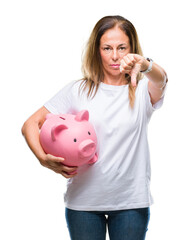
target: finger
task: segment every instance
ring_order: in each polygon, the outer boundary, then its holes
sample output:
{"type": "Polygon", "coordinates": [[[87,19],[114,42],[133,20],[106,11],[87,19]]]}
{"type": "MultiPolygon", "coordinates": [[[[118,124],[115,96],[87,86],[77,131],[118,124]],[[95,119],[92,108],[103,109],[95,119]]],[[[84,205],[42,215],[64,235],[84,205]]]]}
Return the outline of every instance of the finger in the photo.
{"type": "Polygon", "coordinates": [[[55,162],[51,162],[49,165],[50,168],[55,171],[55,172],[60,173],[64,172],[69,175],[71,173],[76,173],[78,168],[77,166],[73,167],[71,167],[61,164],[63,163],[55,162]]]}
{"type": "Polygon", "coordinates": [[[121,65],[120,63],[120,72],[122,73],[124,70],[122,66],[121,65]]]}
{"type": "Polygon", "coordinates": [[[135,65],[131,72],[131,82],[133,87],[136,87],[137,83],[137,76],[140,71],[140,64],[135,64],[135,65]]]}
{"type": "Polygon", "coordinates": [[[63,169],[60,167],[51,167],[50,169],[57,173],[66,176],[64,177],[72,175],[77,175],[77,168],[70,168],[69,172],[68,173],[67,169],[63,169]]]}
{"type": "Polygon", "coordinates": [[[125,74],[129,74],[130,76],[131,70],[124,70],[124,69],[120,67],[120,72],[125,74]]]}
{"type": "Polygon", "coordinates": [[[68,174],[65,172],[61,172],[61,175],[68,179],[68,178],[72,178],[77,175],[77,173],[73,174],[68,174]]]}
{"type": "Polygon", "coordinates": [[[63,164],[65,160],[65,158],[57,157],[56,157],[55,161],[58,163],[62,163],[63,164]]]}
{"type": "Polygon", "coordinates": [[[136,61],[135,60],[133,56],[129,54],[125,56],[124,55],[123,59],[125,62],[127,66],[133,67],[136,61]]]}
{"type": "Polygon", "coordinates": [[[69,173],[77,170],[79,168],[77,167],[69,167],[64,165],[63,167],[62,165],[62,171],[67,172],[69,173]]]}
{"type": "Polygon", "coordinates": [[[133,87],[136,87],[137,83],[136,85],[137,82],[136,77],[137,77],[135,73],[132,73],[131,76],[131,83],[133,87]]]}
{"type": "Polygon", "coordinates": [[[132,70],[132,66],[127,65],[125,61],[122,59],[120,62],[120,72],[124,72],[129,73],[127,72],[132,70]]]}
{"type": "Polygon", "coordinates": [[[50,154],[47,154],[48,158],[48,160],[59,163],[63,163],[65,159],[61,157],[57,157],[50,154]]]}
{"type": "Polygon", "coordinates": [[[122,59],[122,67],[126,70],[131,70],[133,68],[134,64],[126,58],[126,60],[124,59],[122,59]]]}
{"type": "Polygon", "coordinates": [[[120,71],[121,73],[125,72],[125,67],[126,65],[123,59],[120,61],[120,71]]]}
{"type": "Polygon", "coordinates": [[[49,165],[51,167],[55,167],[56,168],[60,166],[62,166],[62,164],[63,164],[65,159],[64,158],[56,157],[52,155],[48,154],[47,156],[47,160],[46,161],[47,165],[49,165]]]}

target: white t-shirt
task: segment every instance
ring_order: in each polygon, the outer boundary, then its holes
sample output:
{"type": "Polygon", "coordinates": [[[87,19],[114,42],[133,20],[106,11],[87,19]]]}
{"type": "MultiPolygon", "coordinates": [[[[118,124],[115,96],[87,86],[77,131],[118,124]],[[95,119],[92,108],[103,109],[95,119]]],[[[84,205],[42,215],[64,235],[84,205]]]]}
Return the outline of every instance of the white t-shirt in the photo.
{"type": "Polygon", "coordinates": [[[129,105],[128,90],[128,85],[117,86],[101,83],[94,99],[87,99],[86,94],[78,95],[78,90],[80,85],[80,81],[75,81],[70,83],[66,86],[49,101],[44,106],[51,112],[55,114],[66,113],[75,113],[85,109],[89,111],[89,120],[93,125],[96,131],[98,142],[98,161],[92,165],[86,165],[79,167],[78,173],[75,177],[68,180],[67,185],[67,190],[64,197],[66,207],[74,210],[105,211],[149,207],[153,202],[150,191],[150,179],[151,175],[149,147],[148,145],[147,132],[148,123],[154,110],[160,107],[163,102],[163,98],[153,106],[150,101],[150,97],[148,91],[148,78],[143,78],[139,83],[136,92],[135,106],[132,110],[129,105]]]}

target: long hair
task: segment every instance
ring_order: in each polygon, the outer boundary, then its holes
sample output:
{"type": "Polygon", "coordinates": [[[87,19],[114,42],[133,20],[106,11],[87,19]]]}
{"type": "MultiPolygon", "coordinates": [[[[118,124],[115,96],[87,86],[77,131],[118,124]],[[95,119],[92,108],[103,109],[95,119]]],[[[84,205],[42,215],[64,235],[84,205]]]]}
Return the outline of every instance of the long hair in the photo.
{"type": "MultiPolygon", "coordinates": [[[[124,18],[120,16],[116,15],[117,16],[108,16],[104,17],[97,22],[91,34],[87,43],[85,51],[83,57],[82,68],[83,76],[81,86],[83,91],[88,90],[87,95],[89,97],[94,97],[98,89],[100,82],[103,81],[104,76],[101,59],[99,47],[100,47],[100,40],[103,34],[108,30],[118,26],[129,38],[131,48],[131,52],[136,54],[143,55],[135,28],[131,22],[124,18]]],[[[129,85],[129,96],[130,106],[133,107],[135,100],[135,89],[131,83],[131,77],[127,74],[125,74],[125,78],[129,85]]],[[[139,73],[137,77],[137,83],[142,78],[142,74],[139,73]]]]}

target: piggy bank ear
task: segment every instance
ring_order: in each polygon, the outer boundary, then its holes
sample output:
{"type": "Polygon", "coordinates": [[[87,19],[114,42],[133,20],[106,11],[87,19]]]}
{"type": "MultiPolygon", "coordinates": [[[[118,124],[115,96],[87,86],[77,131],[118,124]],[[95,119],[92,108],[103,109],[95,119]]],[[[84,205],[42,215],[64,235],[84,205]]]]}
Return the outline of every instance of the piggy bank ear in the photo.
{"type": "Polygon", "coordinates": [[[83,110],[78,113],[77,114],[75,118],[76,121],[84,121],[84,120],[88,121],[89,119],[89,112],[87,110],[83,110]]]}
{"type": "Polygon", "coordinates": [[[63,130],[68,129],[68,127],[62,124],[61,124],[54,126],[51,130],[51,137],[53,141],[56,141],[58,134],[63,130]]]}

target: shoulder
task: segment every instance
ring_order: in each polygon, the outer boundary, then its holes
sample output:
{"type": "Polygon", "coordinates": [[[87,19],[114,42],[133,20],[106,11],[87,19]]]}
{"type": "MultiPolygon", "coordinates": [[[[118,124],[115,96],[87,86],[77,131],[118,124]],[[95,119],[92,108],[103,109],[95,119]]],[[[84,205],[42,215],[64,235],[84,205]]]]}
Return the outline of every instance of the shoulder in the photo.
{"type": "Polygon", "coordinates": [[[81,88],[83,84],[83,80],[79,79],[80,80],[75,80],[70,83],[69,85],[72,90],[77,91],[81,88]]]}
{"type": "Polygon", "coordinates": [[[72,81],[66,84],[63,88],[63,89],[67,89],[65,88],[70,89],[77,89],[78,88],[80,84],[80,80],[72,80],[72,81]]]}
{"type": "Polygon", "coordinates": [[[66,96],[77,93],[80,87],[81,83],[81,81],[79,80],[74,80],[64,85],[59,92],[60,93],[65,95],[63,96],[68,95],[66,96]]]}

